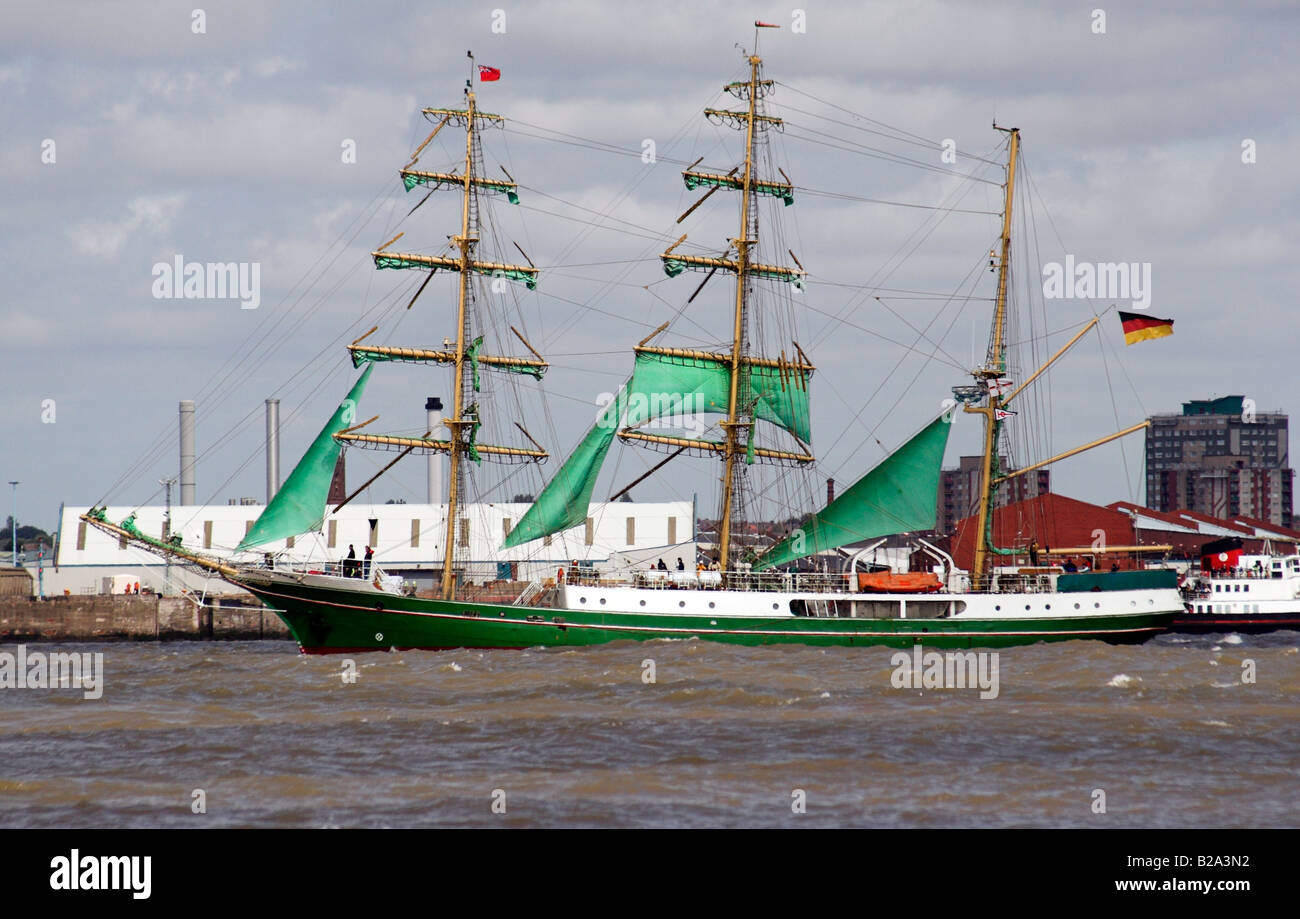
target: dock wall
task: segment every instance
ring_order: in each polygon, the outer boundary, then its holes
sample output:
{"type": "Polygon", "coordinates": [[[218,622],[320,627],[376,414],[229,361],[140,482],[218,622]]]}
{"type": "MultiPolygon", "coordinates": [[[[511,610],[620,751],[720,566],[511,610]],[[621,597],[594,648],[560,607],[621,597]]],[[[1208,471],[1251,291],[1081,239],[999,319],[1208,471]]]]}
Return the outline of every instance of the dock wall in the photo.
{"type": "Polygon", "coordinates": [[[288,628],[273,612],[262,607],[213,598],[203,606],[185,598],[150,595],[75,595],[53,597],[42,600],[28,597],[0,597],[0,642],[36,641],[229,640],[290,639],[288,628]]]}

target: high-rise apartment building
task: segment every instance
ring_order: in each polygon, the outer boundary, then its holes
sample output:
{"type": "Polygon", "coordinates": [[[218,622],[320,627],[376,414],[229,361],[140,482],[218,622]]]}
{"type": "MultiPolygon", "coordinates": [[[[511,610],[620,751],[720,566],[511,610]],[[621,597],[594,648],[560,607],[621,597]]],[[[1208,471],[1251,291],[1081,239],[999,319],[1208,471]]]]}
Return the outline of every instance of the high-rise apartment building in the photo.
{"type": "Polygon", "coordinates": [[[1289,435],[1287,414],[1258,411],[1253,401],[1238,395],[1183,403],[1183,413],[1151,416],[1146,443],[1146,506],[1159,511],[1189,510],[1217,517],[1246,516],[1289,528],[1293,525],[1293,469],[1289,467],[1289,435]]]}

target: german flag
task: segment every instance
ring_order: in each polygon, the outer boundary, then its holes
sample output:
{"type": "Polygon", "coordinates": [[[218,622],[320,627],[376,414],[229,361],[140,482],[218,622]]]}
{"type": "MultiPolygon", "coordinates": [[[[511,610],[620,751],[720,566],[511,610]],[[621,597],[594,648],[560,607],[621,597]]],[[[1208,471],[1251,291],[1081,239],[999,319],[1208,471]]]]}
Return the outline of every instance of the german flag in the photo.
{"type": "Polygon", "coordinates": [[[1172,319],[1161,319],[1137,313],[1119,311],[1118,314],[1122,324],[1126,345],[1131,345],[1139,342],[1172,335],[1174,322],[1172,319]]]}

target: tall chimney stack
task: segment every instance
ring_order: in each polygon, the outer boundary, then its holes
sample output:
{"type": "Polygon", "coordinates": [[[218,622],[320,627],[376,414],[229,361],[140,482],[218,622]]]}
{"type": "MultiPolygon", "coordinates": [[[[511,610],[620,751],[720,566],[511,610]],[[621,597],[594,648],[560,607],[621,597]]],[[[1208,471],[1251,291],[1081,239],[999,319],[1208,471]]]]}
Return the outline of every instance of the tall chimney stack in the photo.
{"type": "MultiPolygon", "coordinates": [[[[442,502],[442,454],[431,450],[427,457],[427,475],[428,503],[433,504],[442,502]]],[[[442,421],[442,403],[439,397],[428,397],[426,401],[427,425],[431,438],[439,439],[444,428],[442,421]]]]}
{"type": "Polygon", "coordinates": [[[195,466],[195,403],[191,400],[183,400],[179,402],[180,492],[179,505],[190,506],[196,505],[195,466]]]}
{"type": "Polygon", "coordinates": [[[833,477],[828,477],[827,482],[827,505],[834,501],[835,495],[835,481],[833,477]]]}
{"type": "Polygon", "coordinates": [[[279,462],[280,458],[279,441],[279,399],[267,398],[265,402],[266,408],[266,468],[267,472],[266,489],[266,503],[270,504],[280,486],[279,462]]]}

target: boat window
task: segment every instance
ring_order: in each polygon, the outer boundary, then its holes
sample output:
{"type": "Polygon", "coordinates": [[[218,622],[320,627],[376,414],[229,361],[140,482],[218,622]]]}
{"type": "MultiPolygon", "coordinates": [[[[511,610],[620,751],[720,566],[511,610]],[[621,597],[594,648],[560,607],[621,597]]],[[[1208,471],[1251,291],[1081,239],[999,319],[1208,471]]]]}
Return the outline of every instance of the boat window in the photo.
{"type": "Polygon", "coordinates": [[[901,603],[897,601],[871,600],[853,600],[852,618],[889,619],[896,619],[901,617],[901,603]]]}
{"type": "Polygon", "coordinates": [[[1249,592],[1250,588],[1250,584],[1245,584],[1243,590],[1244,588],[1244,592],[1249,592]]]}
{"type": "Polygon", "coordinates": [[[908,600],[906,606],[908,619],[930,619],[941,618],[947,614],[949,606],[948,601],[926,600],[908,600]]]}

